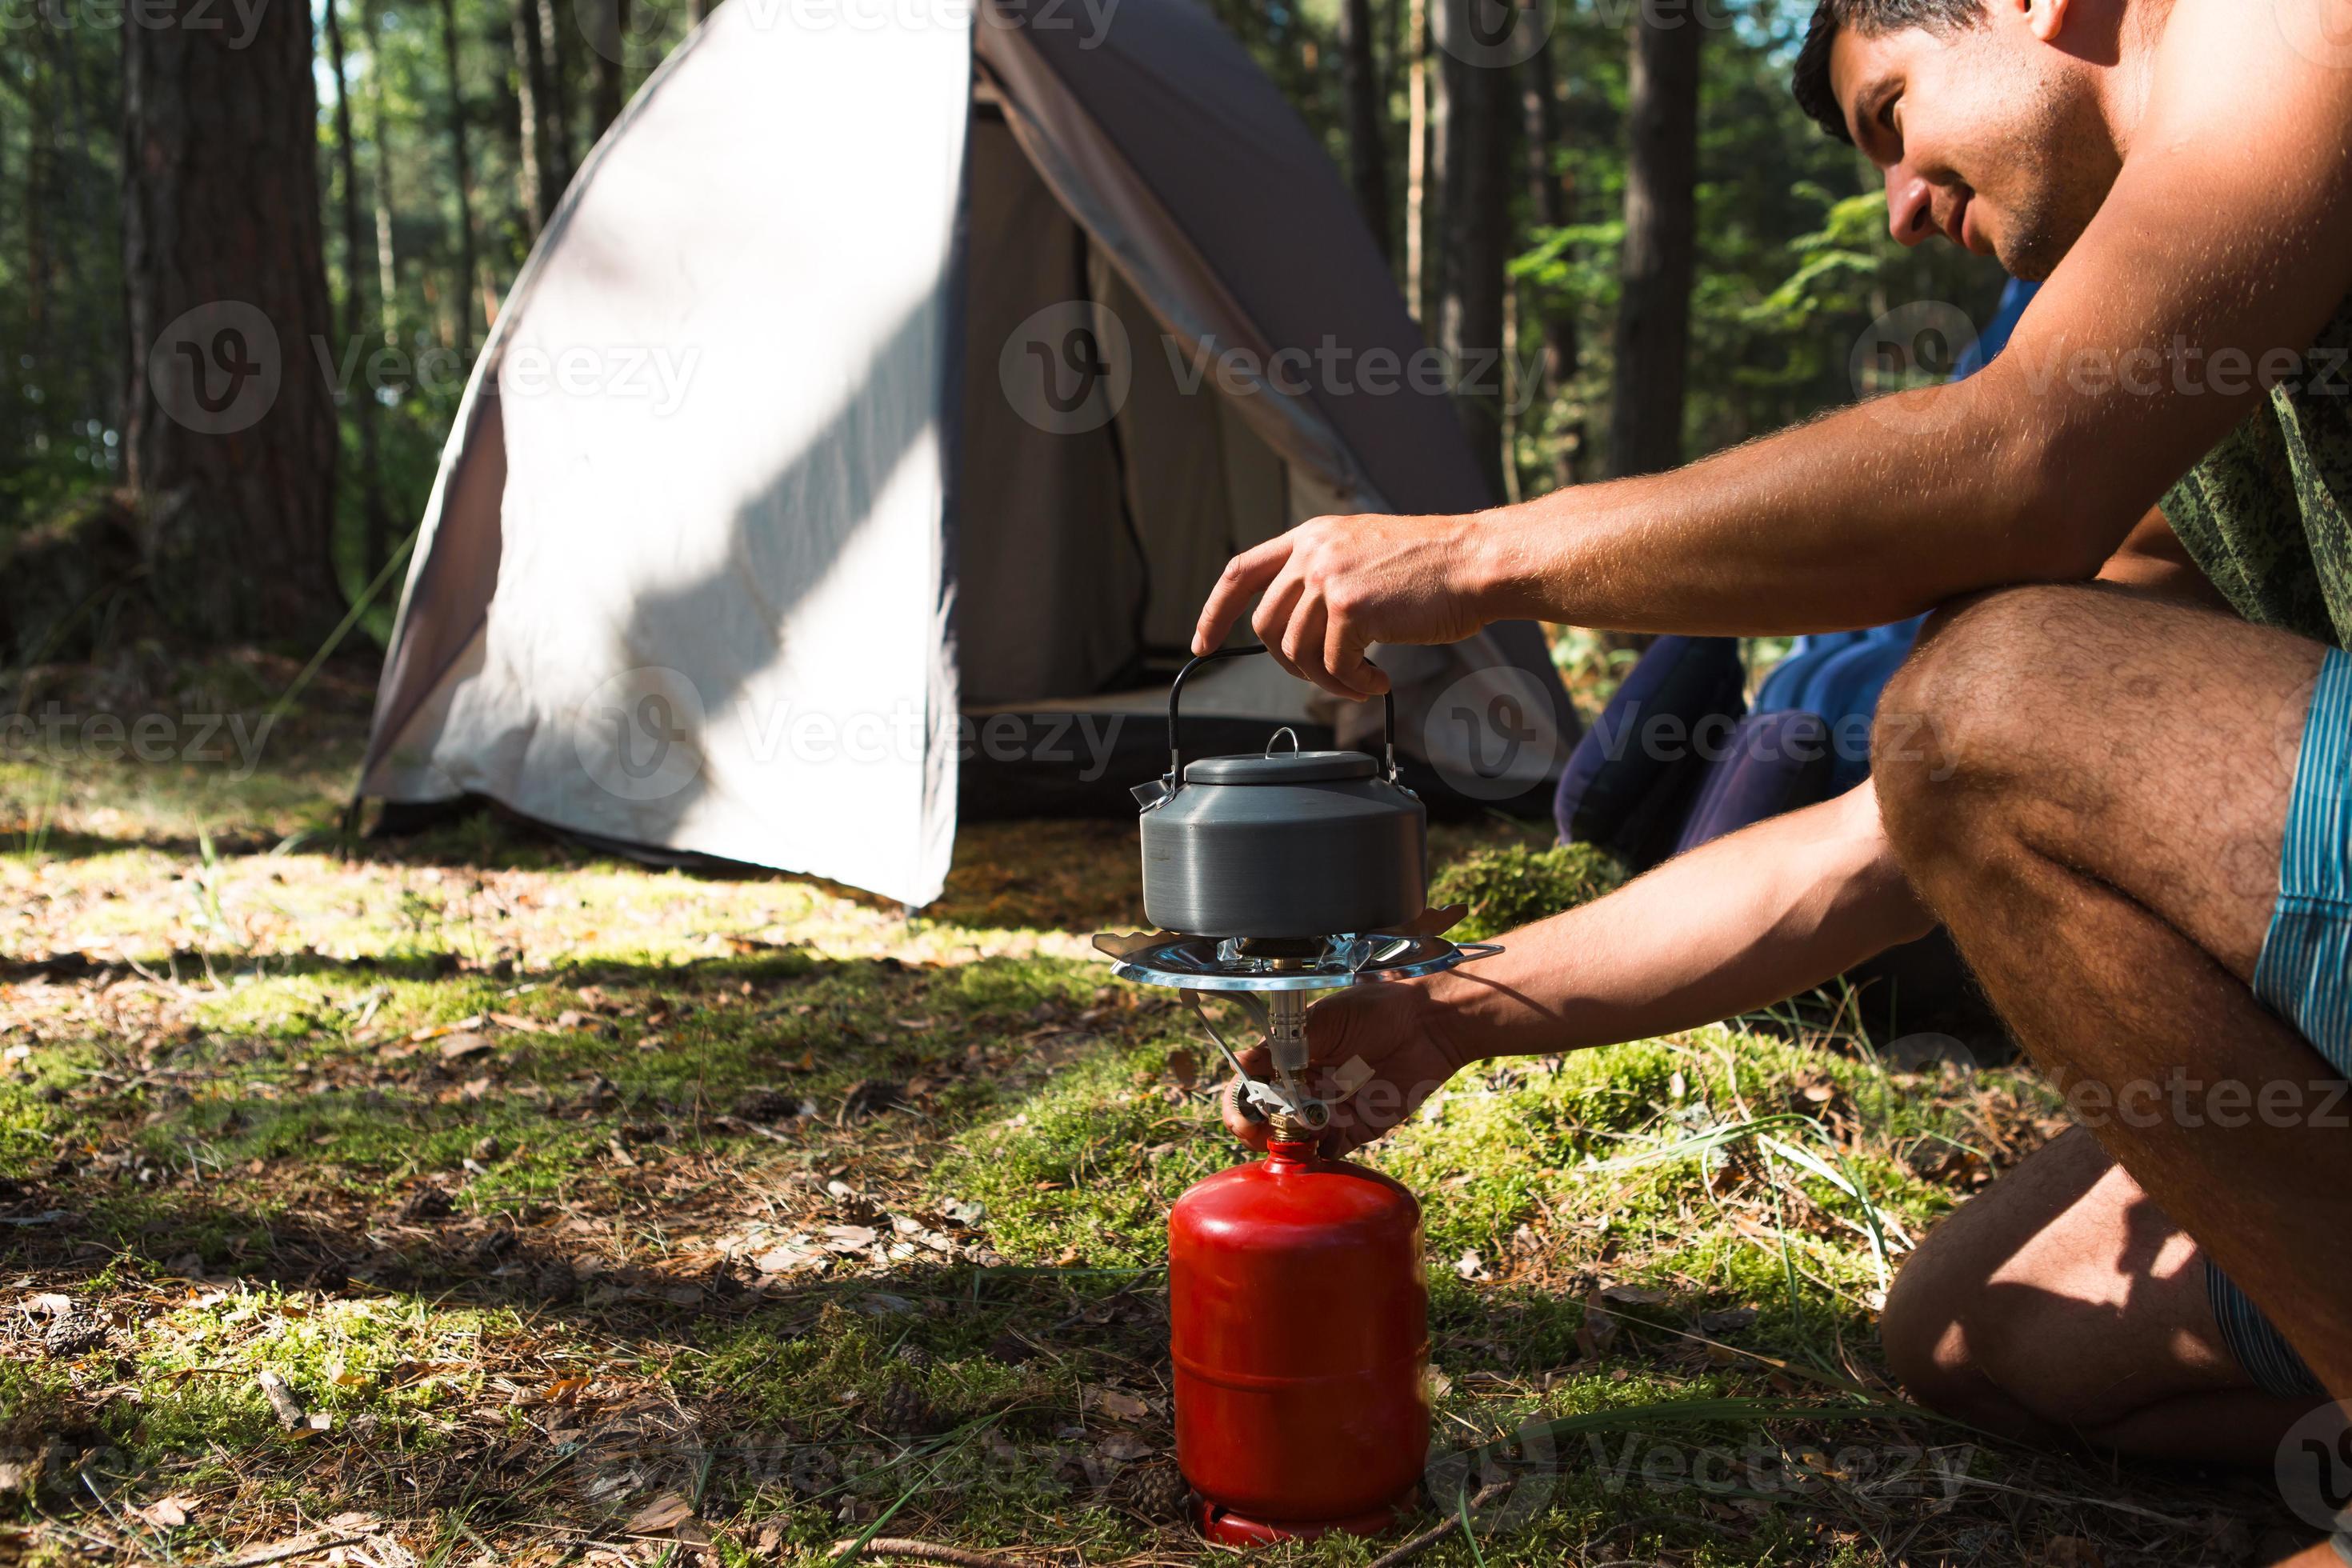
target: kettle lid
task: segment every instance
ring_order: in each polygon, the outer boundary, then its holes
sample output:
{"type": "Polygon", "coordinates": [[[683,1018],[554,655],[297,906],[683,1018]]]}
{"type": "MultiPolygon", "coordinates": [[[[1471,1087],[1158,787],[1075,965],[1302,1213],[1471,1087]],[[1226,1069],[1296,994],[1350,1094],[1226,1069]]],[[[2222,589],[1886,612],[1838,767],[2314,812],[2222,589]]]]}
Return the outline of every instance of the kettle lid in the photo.
{"type": "Polygon", "coordinates": [[[1292,784],[1376,778],[1381,769],[1377,758],[1357,751],[1308,751],[1219,756],[1199,759],[1184,764],[1183,778],[1185,783],[1232,784],[1292,784]]]}

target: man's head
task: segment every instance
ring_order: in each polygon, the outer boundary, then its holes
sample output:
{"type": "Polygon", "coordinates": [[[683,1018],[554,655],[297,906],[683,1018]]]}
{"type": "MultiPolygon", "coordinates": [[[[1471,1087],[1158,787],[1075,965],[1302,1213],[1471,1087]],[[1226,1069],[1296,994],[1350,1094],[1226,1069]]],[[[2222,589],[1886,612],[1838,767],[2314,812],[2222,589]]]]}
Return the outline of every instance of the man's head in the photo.
{"type": "Polygon", "coordinates": [[[2103,105],[2103,77],[2119,59],[2126,0],[1821,0],[1794,72],[1801,106],[1833,135],[1853,142],[1885,173],[1892,230],[1906,245],[1942,234],[1977,253],[1996,255],[2013,276],[2045,279],[2092,221],[2121,167],[2118,139],[2103,105]]]}

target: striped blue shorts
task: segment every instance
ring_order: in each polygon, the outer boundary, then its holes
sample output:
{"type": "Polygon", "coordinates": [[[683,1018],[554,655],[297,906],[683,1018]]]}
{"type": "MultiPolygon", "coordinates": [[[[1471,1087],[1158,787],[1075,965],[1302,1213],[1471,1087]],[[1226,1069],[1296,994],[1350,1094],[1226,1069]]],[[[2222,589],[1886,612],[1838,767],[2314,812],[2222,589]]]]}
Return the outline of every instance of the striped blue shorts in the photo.
{"type": "MultiPolygon", "coordinates": [[[[2259,1000],[2298,1030],[2343,1078],[2352,1079],[2352,656],[2331,648],[2325,658],[2306,724],[2284,831],[2280,892],[2252,984],[2259,1000]]],[[[2299,1354],[2244,1293],[2220,1270],[2208,1267],[2208,1293],[2224,1339],[2258,1387],[2284,1397],[2320,1397],[2326,1392],[2299,1354]]]]}

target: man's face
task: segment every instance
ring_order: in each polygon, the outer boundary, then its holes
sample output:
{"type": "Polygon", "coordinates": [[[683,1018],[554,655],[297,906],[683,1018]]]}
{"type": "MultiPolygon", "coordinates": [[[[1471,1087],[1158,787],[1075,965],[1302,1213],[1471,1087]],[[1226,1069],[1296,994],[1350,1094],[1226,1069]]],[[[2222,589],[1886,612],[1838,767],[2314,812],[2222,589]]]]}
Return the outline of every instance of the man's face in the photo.
{"type": "Polygon", "coordinates": [[[1832,47],[1831,79],[1857,145],[1885,173],[1893,234],[1912,246],[1940,234],[1977,254],[1997,256],[2010,274],[2031,280],[2045,279],[2084,230],[2112,186],[2119,166],[2085,71],[2058,42],[2038,37],[2025,18],[2025,7],[2009,0],[1992,5],[1986,24],[1945,34],[1915,27],[1871,37],[1843,30],[1832,47]]]}

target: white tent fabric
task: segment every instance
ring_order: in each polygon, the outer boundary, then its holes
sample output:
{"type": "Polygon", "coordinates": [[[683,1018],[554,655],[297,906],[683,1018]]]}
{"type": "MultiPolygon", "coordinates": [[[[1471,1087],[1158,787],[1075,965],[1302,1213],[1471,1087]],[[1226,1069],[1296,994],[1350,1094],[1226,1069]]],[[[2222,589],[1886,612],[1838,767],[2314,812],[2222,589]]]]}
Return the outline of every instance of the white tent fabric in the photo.
{"type": "MultiPolygon", "coordinates": [[[[465,398],[417,546],[383,682],[361,791],[396,803],[483,795],[558,826],[614,841],[817,874],[919,906],[939,895],[953,848],[960,719],[967,710],[1148,712],[1158,691],[1135,661],[1181,636],[1227,552],[1318,510],[1465,510],[1486,501],[1443,396],[1187,391],[1171,378],[1181,353],[1339,342],[1410,353],[1419,341],[1334,171],[1272,87],[1192,0],[1123,0],[1100,37],[1042,29],[994,10],[858,26],[848,14],[732,0],[659,69],[584,168],[514,290],[465,398]],[[998,352],[1034,304],[1077,300],[1124,324],[1129,401],[1106,428],[1073,437],[1021,422],[996,384],[998,352]]],[[[1574,725],[1530,627],[1501,627],[1451,650],[1384,649],[1406,710],[1475,667],[1541,669],[1563,730],[1574,725]]],[[[1332,720],[1351,742],[1370,715],[1313,710],[1304,687],[1244,659],[1202,684],[1202,710],[1332,720]]]]}
{"type": "MultiPolygon", "coordinates": [[[[953,704],[942,629],[944,446],[940,422],[971,65],[968,37],[950,29],[907,34],[882,50],[863,32],[761,28],[755,10],[729,8],[638,100],[585,173],[521,289],[493,355],[506,458],[496,583],[477,649],[441,711],[418,714],[378,764],[368,792],[401,800],[474,792],[580,832],[806,870],[919,902],[937,895],[951,830],[953,704]],[[794,747],[820,763],[793,769],[791,810],[774,810],[761,785],[794,747]],[[746,179],[756,159],[790,178],[746,179]],[[845,824],[887,824],[895,832],[845,832],[845,824]],[[832,147],[806,142],[821,124],[832,147]],[[856,221],[811,223],[812,211],[856,221]]],[[[434,552],[427,534],[413,578],[434,552]]]]}

